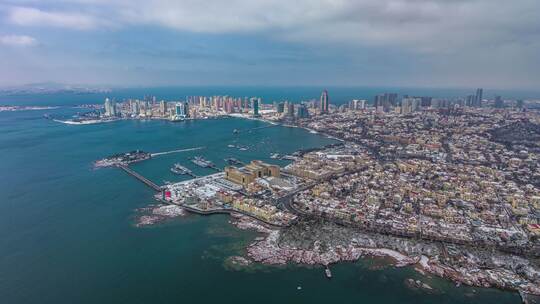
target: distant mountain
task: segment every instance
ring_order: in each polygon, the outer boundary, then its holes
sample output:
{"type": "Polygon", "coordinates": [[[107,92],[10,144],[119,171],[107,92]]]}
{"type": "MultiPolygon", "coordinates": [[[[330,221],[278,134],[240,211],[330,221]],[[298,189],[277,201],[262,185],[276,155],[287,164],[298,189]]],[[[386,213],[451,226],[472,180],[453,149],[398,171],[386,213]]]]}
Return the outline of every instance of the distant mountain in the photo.
{"type": "Polygon", "coordinates": [[[80,94],[95,93],[106,93],[111,92],[111,88],[92,86],[63,84],[51,82],[45,82],[43,83],[38,83],[28,84],[16,86],[4,87],[0,88],[0,94],[5,95],[37,94],[42,94],[63,93],[61,92],[70,93],[80,94]]]}

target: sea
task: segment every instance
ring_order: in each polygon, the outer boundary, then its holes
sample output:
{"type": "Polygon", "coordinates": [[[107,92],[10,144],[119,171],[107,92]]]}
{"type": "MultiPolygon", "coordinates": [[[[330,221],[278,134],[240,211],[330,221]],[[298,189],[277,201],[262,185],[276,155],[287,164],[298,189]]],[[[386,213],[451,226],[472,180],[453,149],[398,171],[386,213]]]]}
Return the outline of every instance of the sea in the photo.
{"type": "MultiPolygon", "coordinates": [[[[269,99],[286,97],[297,100],[319,97],[320,90],[316,88],[294,90],[261,88],[262,95],[252,87],[244,89],[234,88],[229,91],[219,88],[198,92],[181,88],[141,89],[103,94],[57,94],[0,96],[0,104],[20,105],[61,106],[57,109],[0,112],[0,303],[16,304],[105,303],[407,303],[521,303],[517,293],[491,289],[456,286],[448,280],[419,274],[412,267],[394,268],[383,258],[369,258],[332,266],[333,279],[327,279],[322,268],[298,265],[231,267],[228,257],[244,254],[246,246],[257,237],[257,232],[240,230],[230,224],[227,215],[200,216],[189,215],[146,227],[136,227],[140,209],[155,203],[152,190],[117,168],[94,169],[91,162],[115,153],[139,149],[150,152],[161,152],[194,147],[205,147],[197,151],[167,154],[133,165],[133,169],[158,184],[186,179],[172,174],[168,169],[175,163],[180,163],[194,170],[197,175],[209,174],[214,171],[193,166],[187,159],[199,154],[221,166],[225,165],[224,158],[234,157],[244,161],[259,159],[284,165],[286,161],[277,161],[270,158],[271,153],[290,153],[300,149],[324,146],[335,141],[300,129],[279,126],[255,129],[267,124],[260,121],[231,118],[179,122],[130,120],[91,125],[66,125],[44,118],[44,114],[70,116],[81,110],[71,106],[86,103],[101,103],[106,96],[121,98],[141,98],[145,95],[155,95],[161,99],[173,99],[188,95],[198,95],[265,96],[269,99]],[[411,289],[404,283],[408,278],[419,279],[434,287],[434,292],[411,289]],[[233,129],[246,131],[235,135],[233,129]]],[[[331,96],[357,96],[347,89],[343,91],[329,91],[331,96]]],[[[360,90],[359,99],[373,93],[360,90]]]]}

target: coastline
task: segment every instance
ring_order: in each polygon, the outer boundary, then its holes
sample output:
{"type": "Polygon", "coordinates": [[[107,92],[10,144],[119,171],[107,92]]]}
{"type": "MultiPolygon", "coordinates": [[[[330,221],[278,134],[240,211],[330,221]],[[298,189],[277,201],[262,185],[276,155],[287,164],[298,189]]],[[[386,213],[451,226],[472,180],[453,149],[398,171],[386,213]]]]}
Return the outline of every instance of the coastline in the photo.
{"type": "Polygon", "coordinates": [[[318,240],[311,242],[312,248],[301,248],[293,242],[289,243],[285,241],[283,235],[289,233],[283,229],[274,229],[237,214],[231,217],[231,223],[238,228],[244,230],[249,229],[257,231],[263,235],[252,242],[246,249],[246,259],[250,262],[260,263],[268,265],[285,265],[289,263],[304,265],[319,265],[324,266],[344,262],[354,262],[366,257],[386,257],[392,260],[391,266],[398,267],[412,266],[419,273],[423,275],[429,274],[452,281],[458,286],[462,284],[473,287],[492,288],[517,292],[523,297],[532,296],[540,296],[540,287],[530,282],[519,282],[519,278],[513,273],[507,269],[472,269],[472,266],[458,267],[447,265],[440,261],[433,251],[436,245],[427,243],[415,246],[419,247],[426,246],[421,250],[410,245],[407,239],[358,233],[356,237],[341,245],[331,246],[324,244],[318,240]],[[393,246],[383,246],[380,242],[393,246]]]}

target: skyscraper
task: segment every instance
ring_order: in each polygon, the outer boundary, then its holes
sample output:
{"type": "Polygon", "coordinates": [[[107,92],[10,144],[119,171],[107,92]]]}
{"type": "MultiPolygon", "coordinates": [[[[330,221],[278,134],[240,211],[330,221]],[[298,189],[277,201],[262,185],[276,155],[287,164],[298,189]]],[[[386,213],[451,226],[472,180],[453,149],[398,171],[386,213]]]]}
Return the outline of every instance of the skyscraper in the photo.
{"type": "Polygon", "coordinates": [[[288,103],[287,106],[287,111],[286,115],[290,117],[294,117],[294,104],[292,103],[288,103]]]}
{"type": "Polygon", "coordinates": [[[184,105],[183,107],[182,103],[176,103],[175,108],[175,115],[179,117],[184,115],[184,105]]]}
{"type": "Polygon", "coordinates": [[[421,99],[419,98],[403,98],[401,104],[401,114],[408,114],[413,112],[418,111],[419,108],[421,104],[421,99]]]}
{"type": "Polygon", "coordinates": [[[105,116],[109,116],[112,117],[117,115],[116,106],[116,102],[113,100],[108,99],[110,98],[106,98],[105,101],[104,106],[105,112],[105,116]]]}
{"type": "Polygon", "coordinates": [[[324,90],[321,95],[320,100],[320,113],[328,113],[329,111],[329,98],[327,90],[324,90]]]}
{"type": "Polygon", "coordinates": [[[396,106],[398,102],[397,98],[399,94],[395,93],[383,93],[385,94],[380,94],[375,96],[374,101],[374,107],[379,111],[381,111],[388,112],[391,108],[396,106]]]}
{"type": "Polygon", "coordinates": [[[309,112],[307,107],[306,104],[302,103],[298,106],[297,113],[297,117],[300,118],[309,118],[309,112]]]}
{"type": "Polygon", "coordinates": [[[284,113],[285,107],[285,103],[281,102],[277,104],[277,113],[284,113]]]}
{"type": "Polygon", "coordinates": [[[501,96],[496,96],[494,102],[495,109],[496,108],[502,108],[504,107],[504,103],[501,96]]]}
{"type": "Polygon", "coordinates": [[[109,98],[106,98],[104,104],[105,115],[108,116],[110,116],[110,109],[111,103],[109,98]]]}
{"type": "Polygon", "coordinates": [[[259,104],[260,98],[251,98],[252,105],[253,111],[253,115],[254,117],[258,117],[259,115],[259,104]]]}
{"type": "Polygon", "coordinates": [[[349,105],[349,109],[352,110],[360,110],[365,109],[366,104],[366,100],[361,100],[355,99],[351,101],[350,101],[349,105]]]}
{"type": "Polygon", "coordinates": [[[160,103],[160,114],[163,116],[165,116],[167,112],[167,103],[163,100],[161,100],[160,103]]]}
{"type": "Polygon", "coordinates": [[[478,88],[476,92],[475,101],[474,107],[480,107],[482,106],[483,94],[483,90],[482,88],[478,88]]]}
{"type": "Polygon", "coordinates": [[[183,113],[185,117],[189,117],[190,116],[189,113],[189,104],[187,101],[183,103],[183,113]]]}
{"type": "Polygon", "coordinates": [[[465,105],[469,107],[473,106],[474,105],[476,100],[476,96],[474,95],[469,95],[466,97],[466,101],[465,105]]]}

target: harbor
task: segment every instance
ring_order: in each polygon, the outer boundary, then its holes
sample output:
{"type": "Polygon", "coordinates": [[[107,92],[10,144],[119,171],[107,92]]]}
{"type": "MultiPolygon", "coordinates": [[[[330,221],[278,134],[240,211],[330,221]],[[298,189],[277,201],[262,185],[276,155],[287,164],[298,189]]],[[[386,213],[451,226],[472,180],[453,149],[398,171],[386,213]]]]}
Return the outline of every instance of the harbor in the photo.
{"type": "MultiPolygon", "coordinates": [[[[290,268],[270,267],[271,272],[232,271],[223,265],[228,257],[243,254],[245,245],[257,237],[228,223],[234,218],[228,215],[196,216],[194,212],[186,212],[186,216],[140,228],[136,226],[137,209],[152,206],[154,194],[160,194],[117,168],[110,170],[80,170],[80,164],[119,151],[129,151],[139,148],[150,153],[202,146],[208,147],[204,150],[159,156],[146,161],[130,164],[130,168],[160,186],[165,178],[173,183],[189,177],[174,175],[169,169],[178,162],[200,176],[214,173],[194,165],[186,159],[199,154],[219,165],[224,165],[222,160],[232,156],[244,161],[251,160],[246,155],[233,153],[225,147],[231,142],[230,124],[239,129],[249,128],[251,121],[238,121],[230,119],[194,122],[185,131],[182,125],[153,121],[144,122],[126,121],[94,127],[104,129],[103,144],[114,148],[89,147],[75,159],[66,150],[80,149],[82,143],[93,141],[92,132],[82,132],[74,140],[69,126],[54,126],[66,129],[64,136],[56,130],[49,133],[66,142],[66,146],[54,146],[57,140],[37,147],[54,152],[48,161],[66,173],[53,181],[67,185],[76,182],[84,182],[70,197],[57,195],[54,187],[49,191],[41,191],[30,184],[31,190],[18,193],[14,187],[6,188],[10,197],[30,216],[36,229],[43,232],[34,233],[20,226],[21,230],[5,232],[17,236],[21,244],[9,242],[6,249],[20,250],[27,236],[37,246],[44,233],[61,236],[50,247],[56,254],[47,258],[53,262],[49,269],[35,268],[31,274],[54,276],[55,284],[44,281],[40,285],[49,290],[69,288],[75,292],[84,294],[95,288],[91,280],[88,286],[73,283],[73,275],[55,267],[72,267],[74,272],[91,273],[99,268],[100,282],[116,288],[106,289],[107,293],[119,301],[123,299],[155,301],[155,292],[159,292],[169,301],[200,296],[201,289],[183,289],[176,286],[215,284],[220,292],[225,292],[234,286],[222,283],[232,281],[249,287],[253,294],[265,293],[265,276],[284,292],[283,300],[302,302],[307,295],[319,299],[315,303],[354,299],[365,301],[375,298],[384,303],[393,303],[412,292],[403,282],[407,278],[422,279],[422,275],[413,276],[411,268],[371,270],[370,258],[363,258],[353,263],[336,263],[330,265],[333,278],[327,281],[323,264],[315,264],[311,267],[296,266],[290,261],[290,268]],[[114,278],[120,271],[142,283],[132,290],[129,281],[118,287],[114,278]],[[195,131],[201,135],[188,144],[165,142],[162,138],[181,138],[195,131]],[[126,132],[135,128],[144,132],[135,140],[117,142],[126,132]],[[164,278],[156,280],[141,272],[141,266],[148,261],[156,261],[150,273],[164,278]],[[87,250],[87,238],[99,239],[102,250],[87,250]],[[186,277],[185,273],[201,273],[201,269],[212,271],[213,277],[195,275],[186,277]],[[75,256],[84,256],[88,263],[69,263],[75,256]],[[47,226],[40,218],[43,214],[54,216],[47,219],[47,226]],[[177,265],[182,271],[169,271],[171,265],[177,265]],[[81,226],[81,222],[92,222],[97,224],[81,226]],[[137,250],[131,250],[134,244],[142,244],[137,250]],[[35,219],[30,210],[39,211],[35,219]],[[390,288],[396,291],[391,294],[384,292],[390,288]],[[353,284],[342,283],[348,277],[353,284]],[[225,129],[223,136],[216,130],[225,129]],[[31,201],[48,203],[37,205],[31,201]],[[383,275],[388,279],[381,283],[383,275]]],[[[249,150],[251,157],[271,161],[268,157],[271,153],[290,154],[303,147],[326,145],[323,139],[297,129],[271,128],[257,132],[259,136],[273,135],[271,143],[259,150],[249,150]]],[[[443,296],[429,296],[428,300],[443,303],[520,303],[518,294],[478,288],[471,297],[473,288],[463,285],[459,288],[436,277],[427,282],[433,287],[443,286],[443,296]]],[[[16,176],[19,172],[32,176],[43,176],[50,181],[55,178],[56,170],[43,170],[37,159],[29,158],[16,170],[16,157],[10,155],[20,149],[7,151],[7,160],[14,161],[13,166],[6,164],[16,176]]],[[[33,278],[20,271],[20,264],[10,265],[7,260],[2,269],[30,285],[33,278]]],[[[39,291],[39,299],[46,303],[61,303],[66,298],[39,291]]],[[[29,301],[29,292],[22,296],[8,296],[8,302],[16,303],[29,301]]],[[[29,262],[36,263],[42,259],[43,254],[33,256],[27,252],[29,262]]],[[[105,298],[88,293],[88,301],[99,302],[105,298]]],[[[252,299],[251,294],[232,297],[239,302],[252,299]]],[[[6,224],[18,217],[6,212],[6,224]]],[[[250,138],[233,144],[249,145],[250,138]]],[[[7,289],[16,290],[16,286],[7,281],[7,289]]],[[[8,132],[2,136],[8,141],[8,132]]],[[[259,267],[255,261],[251,267],[259,267]]],[[[86,301],[77,297],[74,301],[86,301]]],[[[45,124],[51,121],[36,121],[45,124]]],[[[249,132],[241,135],[249,137],[249,132]]]]}

